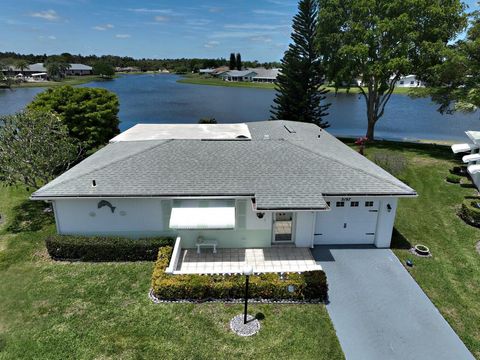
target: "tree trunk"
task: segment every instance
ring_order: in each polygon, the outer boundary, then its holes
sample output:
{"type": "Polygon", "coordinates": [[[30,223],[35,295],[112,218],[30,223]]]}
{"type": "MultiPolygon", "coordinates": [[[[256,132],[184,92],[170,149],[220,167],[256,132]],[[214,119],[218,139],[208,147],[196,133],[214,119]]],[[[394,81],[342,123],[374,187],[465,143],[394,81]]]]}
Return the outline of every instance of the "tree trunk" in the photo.
{"type": "Polygon", "coordinates": [[[369,119],[368,122],[368,124],[366,136],[370,142],[374,140],[374,129],[376,121],[373,121],[369,119]]]}

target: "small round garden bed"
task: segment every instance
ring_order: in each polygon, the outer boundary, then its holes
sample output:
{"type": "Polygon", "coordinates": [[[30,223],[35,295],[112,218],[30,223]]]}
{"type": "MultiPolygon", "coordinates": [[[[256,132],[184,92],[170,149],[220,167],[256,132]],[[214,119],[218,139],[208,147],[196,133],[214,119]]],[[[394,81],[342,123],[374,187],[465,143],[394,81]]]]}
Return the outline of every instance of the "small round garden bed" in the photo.
{"type": "Polygon", "coordinates": [[[474,199],[470,198],[464,200],[462,204],[458,214],[462,220],[464,220],[468,224],[476,227],[480,227],[480,199],[474,199]]]}

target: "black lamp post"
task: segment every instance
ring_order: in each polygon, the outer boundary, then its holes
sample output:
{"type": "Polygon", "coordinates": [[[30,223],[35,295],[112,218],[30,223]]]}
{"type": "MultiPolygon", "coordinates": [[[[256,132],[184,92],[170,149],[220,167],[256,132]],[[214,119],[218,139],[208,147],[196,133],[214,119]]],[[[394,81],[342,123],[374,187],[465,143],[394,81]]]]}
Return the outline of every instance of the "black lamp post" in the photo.
{"type": "Polygon", "coordinates": [[[243,272],[246,277],[245,290],[245,295],[244,314],[244,324],[248,323],[247,322],[247,318],[248,300],[248,296],[249,280],[249,276],[253,274],[253,268],[252,266],[247,264],[245,267],[243,272]]]}

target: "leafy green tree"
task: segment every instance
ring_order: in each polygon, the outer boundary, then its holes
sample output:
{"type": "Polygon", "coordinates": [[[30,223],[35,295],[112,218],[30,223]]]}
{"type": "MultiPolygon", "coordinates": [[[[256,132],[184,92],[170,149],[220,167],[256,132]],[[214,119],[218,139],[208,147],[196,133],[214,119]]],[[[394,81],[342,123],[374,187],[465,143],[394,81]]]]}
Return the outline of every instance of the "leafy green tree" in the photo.
{"type": "Polygon", "coordinates": [[[235,63],[236,69],[240,71],[241,69],[242,71],[242,65],[241,54],[239,53],[236,54],[235,63]]]}
{"type": "Polygon", "coordinates": [[[236,67],[236,60],[235,55],[236,54],[232,53],[230,55],[229,65],[229,69],[232,70],[234,70],[236,67]]]}
{"type": "Polygon", "coordinates": [[[385,108],[400,77],[409,74],[420,74],[427,68],[440,61],[440,55],[447,45],[448,41],[454,38],[464,29],[466,22],[463,3],[459,0],[434,0],[428,1],[420,0],[320,0],[318,42],[327,77],[337,88],[341,86],[354,86],[358,88],[366,104],[368,125],[366,135],[368,139],[373,140],[375,125],[384,114],[385,108]]]}
{"type": "Polygon", "coordinates": [[[104,89],[96,88],[78,88],[70,86],[60,86],[62,87],[51,88],[37,95],[32,102],[28,105],[28,109],[35,110],[52,112],[58,115],[67,127],[70,135],[82,143],[85,147],[86,151],[90,151],[104,145],[113,137],[119,133],[119,120],[118,116],[119,104],[117,96],[113,93],[104,89]]]}
{"type": "Polygon", "coordinates": [[[55,81],[59,81],[65,77],[66,76],[66,72],[70,67],[71,65],[65,62],[48,61],[45,65],[46,70],[49,78],[55,81]]]}
{"type": "Polygon", "coordinates": [[[281,119],[312,123],[324,128],[329,126],[328,122],[324,122],[322,118],[329,114],[325,113],[330,105],[324,103],[327,90],[321,87],[323,83],[323,73],[317,47],[315,45],[317,25],[317,14],[318,8],[316,0],[300,0],[298,7],[298,12],[293,19],[292,41],[282,60],[280,73],[277,78],[277,92],[271,112],[273,119],[281,119]]]}
{"type": "Polygon", "coordinates": [[[58,116],[47,112],[28,111],[0,117],[0,180],[8,185],[15,185],[22,184],[30,188],[37,189],[50,181],[56,176],[71,167],[81,157],[82,149],[77,140],[70,137],[66,126],[58,116]]]}
{"type": "Polygon", "coordinates": [[[428,83],[429,87],[416,89],[410,95],[413,97],[431,96],[432,100],[439,105],[438,112],[445,113],[452,113],[456,111],[469,112],[476,111],[480,106],[480,55],[479,51],[480,47],[480,12],[473,12],[471,18],[471,22],[465,38],[460,40],[444,49],[440,57],[442,61],[423,72],[420,78],[428,83]]]}
{"type": "Polygon", "coordinates": [[[97,62],[93,65],[93,73],[100,76],[104,78],[111,78],[115,75],[115,71],[112,65],[108,63],[101,61],[97,62]]]}
{"type": "Polygon", "coordinates": [[[22,72],[29,67],[29,63],[25,60],[21,59],[15,61],[15,66],[22,72]]]}

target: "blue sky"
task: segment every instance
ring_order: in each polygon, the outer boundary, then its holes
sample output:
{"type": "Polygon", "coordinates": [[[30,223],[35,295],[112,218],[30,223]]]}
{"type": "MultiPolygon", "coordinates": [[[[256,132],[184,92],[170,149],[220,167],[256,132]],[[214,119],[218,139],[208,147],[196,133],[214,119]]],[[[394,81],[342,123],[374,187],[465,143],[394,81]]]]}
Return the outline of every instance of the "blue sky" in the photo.
{"type": "MultiPolygon", "coordinates": [[[[110,54],[136,57],[168,58],[187,57],[228,57],[230,53],[240,51],[243,59],[265,61],[275,61],[281,58],[289,42],[291,19],[295,13],[297,2],[289,0],[250,0],[224,1],[174,0],[132,0],[2,0],[0,7],[0,50],[25,53],[48,54],[67,52],[75,54],[110,54]]],[[[474,8],[477,0],[468,0],[467,4],[474,8]]]]}

